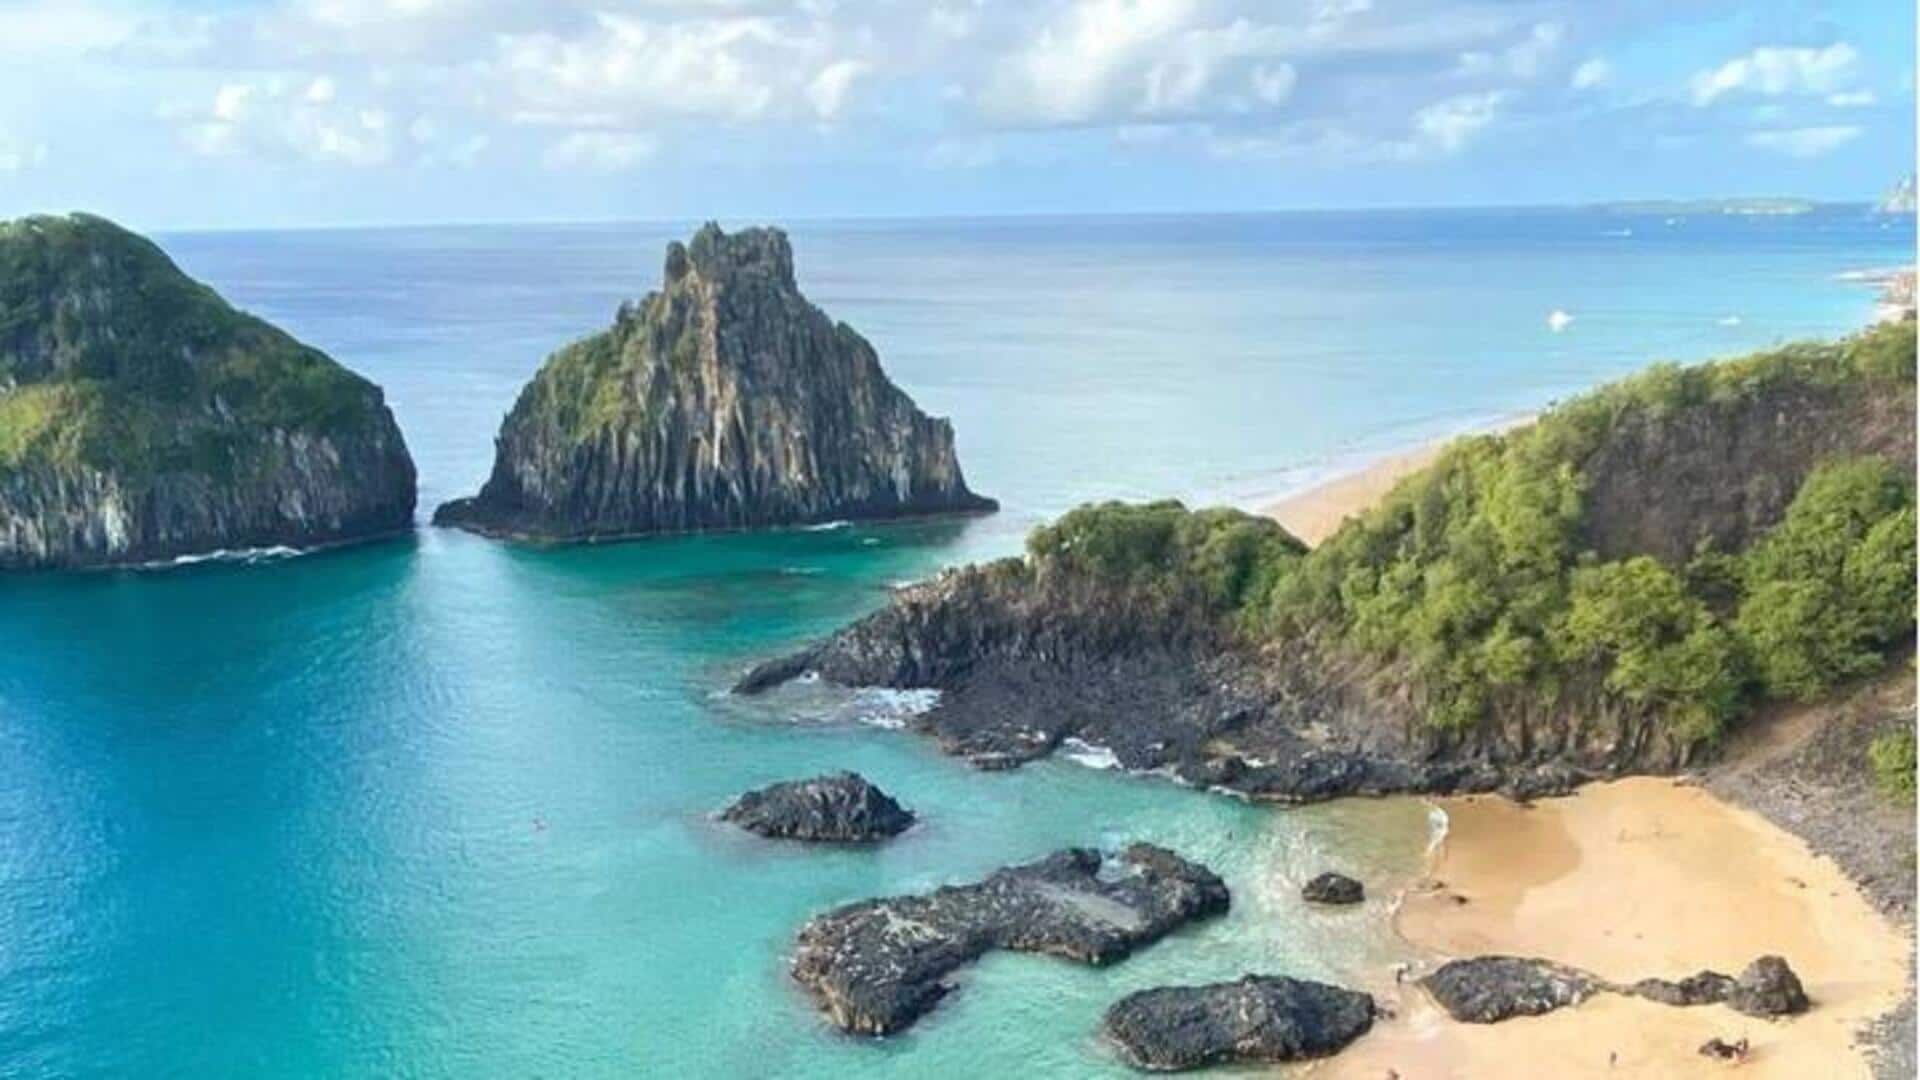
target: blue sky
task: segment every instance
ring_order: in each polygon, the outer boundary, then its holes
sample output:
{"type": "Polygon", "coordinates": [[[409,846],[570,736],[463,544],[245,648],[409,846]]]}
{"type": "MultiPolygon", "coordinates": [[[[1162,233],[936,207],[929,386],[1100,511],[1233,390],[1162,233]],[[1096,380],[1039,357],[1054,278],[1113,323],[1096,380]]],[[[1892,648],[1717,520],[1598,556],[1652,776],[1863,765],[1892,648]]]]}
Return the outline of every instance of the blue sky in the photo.
{"type": "Polygon", "coordinates": [[[1509,204],[1737,193],[1869,199],[1911,168],[1914,152],[1914,6],[1907,0],[1751,4],[1700,0],[290,0],[0,0],[0,215],[87,208],[144,228],[458,221],[1242,210],[1340,206],[1509,204]]]}

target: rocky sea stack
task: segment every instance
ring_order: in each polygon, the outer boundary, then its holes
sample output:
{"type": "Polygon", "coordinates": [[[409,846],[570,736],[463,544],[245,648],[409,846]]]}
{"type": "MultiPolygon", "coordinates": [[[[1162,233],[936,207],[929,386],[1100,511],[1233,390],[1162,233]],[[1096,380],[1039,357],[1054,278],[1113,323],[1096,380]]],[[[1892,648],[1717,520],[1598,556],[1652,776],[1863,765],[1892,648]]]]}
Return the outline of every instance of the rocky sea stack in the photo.
{"type": "Polygon", "coordinates": [[[835,322],[804,298],[796,286],[790,243],[778,229],[749,229],[730,235],[709,223],[686,244],[669,245],[663,289],[620,309],[613,327],[556,352],[527,385],[500,430],[492,474],[478,495],[440,506],[434,521],[491,535],[562,541],[993,510],[997,505],[966,488],[948,421],[928,417],[885,376],[873,347],[849,326],[835,322]]]}
{"type": "Polygon", "coordinates": [[[1274,1064],[1329,1056],[1370,1030],[1377,1010],[1370,995],[1321,983],[1278,976],[1248,975],[1235,982],[1193,987],[1161,987],[1132,994],[1115,1004],[1104,1017],[1103,1030],[1134,1067],[1155,1071],[1178,1071],[1225,1064],[1274,1064]]]}
{"type": "Polygon", "coordinates": [[[777,783],[745,794],[722,812],[721,819],[765,837],[819,842],[858,843],[882,841],[908,829],[916,817],[885,792],[854,772],[842,772],[807,780],[777,783]]]}
{"type": "Polygon", "coordinates": [[[410,529],[416,496],[414,465],[379,388],[276,328],[231,307],[212,290],[188,277],[154,244],[99,217],[30,217],[0,225],[0,569],[70,568],[143,563],[221,549],[328,545],[410,529]]]}

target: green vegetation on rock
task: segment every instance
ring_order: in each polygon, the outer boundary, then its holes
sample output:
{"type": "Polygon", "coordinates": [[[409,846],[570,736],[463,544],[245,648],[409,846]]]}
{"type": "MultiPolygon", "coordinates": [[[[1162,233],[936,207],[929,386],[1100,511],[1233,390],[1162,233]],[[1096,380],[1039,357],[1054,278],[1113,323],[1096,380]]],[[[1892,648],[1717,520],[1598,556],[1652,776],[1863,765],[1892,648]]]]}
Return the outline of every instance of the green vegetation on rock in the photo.
{"type": "Polygon", "coordinates": [[[1033,534],[1028,548],[1037,568],[1063,567],[1168,595],[1189,589],[1256,639],[1303,638],[1402,673],[1430,724],[1464,728],[1487,718],[1496,701],[1550,708],[1571,690],[1590,687],[1664,719],[1669,733],[1683,744],[1711,739],[1760,700],[1813,698],[1841,681],[1871,672],[1914,627],[1915,510],[1913,488],[1899,466],[1878,457],[1813,462],[1782,520],[1740,551],[1718,551],[1708,542],[1678,566],[1641,552],[1602,560],[1590,544],[1588,463],[1629,418],[1675,424],[1732,411],[1765,395],[1809,387],[1858,388],[1912,397],[1915,337],[1911,324],[1883,327],[1836,344],[1800,344],[1734,361],[1683,368],[1666,364],[1581,397],[1506,435],[1464,438],[1310,553],[1271,522],[1229,510],[1188,512],[1177,503],[1083,507],[1033,534]]]}
{"type": "Polygon", "coordinates": [[[153,243],[98,217],[75,215],[0,222],[0,522],[0,569],[58,568],[149,561],[226,547],[321,544],[395,532],[409,526],[415,501],[415,471],[380,389],[260,319],[236,310],[181,270],[153,243]]]}
{"type": "Polygon", "coordinates": [[[379,393],[370,383],[273,327],[228,305],[215,292],[185,275],[151,242],[98,217],[78,215],[0,222],[0,468],[84,466],[136,476],[178,468],[231,468],[239,462],[238,433],[273,430],[337,436],[356,432],[378,413],[379,393]]]}
{"type": "Polygon", "coordinates": [[[1868,750],[1869,760],[1877,786],[1890,797],[1910,803],[1916,798],[1916,745],[1915,732],[1910,727],[1883,733],[1874,739],[1868,750]]]}

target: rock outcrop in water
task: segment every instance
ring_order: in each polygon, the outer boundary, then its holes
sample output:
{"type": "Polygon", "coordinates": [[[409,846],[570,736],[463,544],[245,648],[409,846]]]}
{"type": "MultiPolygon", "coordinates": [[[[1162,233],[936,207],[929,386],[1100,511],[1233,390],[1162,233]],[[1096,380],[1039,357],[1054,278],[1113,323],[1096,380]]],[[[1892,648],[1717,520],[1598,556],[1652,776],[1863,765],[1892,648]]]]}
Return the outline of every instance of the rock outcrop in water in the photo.
{"type": "Polygon", "coordinates": [[[0,225],[0,569],[72,568],[146,563],[222,549],[321,546],[410,530],[416,494],[414,466],[380,389],[267,323],[232,308],[210,289],[184,275],[156,245],[99,217],[30,217],[0,225]]]}
{"type": "Polygon", "coordinates": [[[1135,1067],[1156,1071],[1176,1071],[1228,1064],[1275,1064],[1324,1057],[1344,1048],[1371,1028],[1376,1009],[1370,995],[1321,983],[1284,977],[1248,975],[1238,981],[1204,986],[1154,988],[1127,996],[1110,1008],[1103,1021],[1103,1032],[1135,1067]]]}
{"type": "Polygon", "coordinates": [[[1336,872],[1324,872],[1311,879],[1302,889],[1303,898],[1309,902],[1332,905],[1349,905],[1361,903],[1364,899],[1364,887],[1361,882],[1336,872]]]}
{"type": "Polygon", "coordinates": [[[1626,985],[1612,983],[1595,975],[1543,959],[1502,956],[1485,956],[1451,961],[1419,981],[1421,986],[1457,1021],[1485,1024],[1520,1016],[1540,1015],[1580,1003],[1600,992],[1627,995],[1681,1008],[1722,1003],[1746,1015],[1768,1018],[1804,1012],[1810,1005],[1798,978],[1784,959],[1772,955],[1756,959],[1736,978],[1707,969],[1678,980],[1648,978],[1626,985]]]}
{"type": "Polygon", "coordinates": [[[788,237],[777,229],[750,229],[729,235],[709,223],[686,246],[676,242],[667,251],[664,289],[620,310],[613,327],[555,353],[524,390],[499,432],[493,471],[479,495],[440,506],[434,522],[500,536],[575,540],[992,510],[996,505],[966,488],[949,423],[926,416],[887,378],[869,342],[806,301],[797,288],[788,237]]]}
{"type": "Polygon", "coordinates": [[[835,909],[810,921],[800,932],[791,970],[832,1024],[848,1032],[884,1036],[907,1028],[951,990],[945,978],[993,949],[1047,954],[1094,965],[1111,964],[1191,921],[1227,911],[1228,889],[1210,870],[1149,844],[1135,844],[1115,858],[1088,849],[1068,849],[1033,863],[1002,869],[979,883],[942,888],[930,894],[870,900],[835,909]]]}
{"type": "Polygon", "coordinates": [[[916,818],[894,799],[856,773],[842,772],[807,780],[778,783],[745,794],[722,812],[721,819],[763,836],[822,842],[855,843],[879,841],[896,835],[910,827],[916,818]]]}

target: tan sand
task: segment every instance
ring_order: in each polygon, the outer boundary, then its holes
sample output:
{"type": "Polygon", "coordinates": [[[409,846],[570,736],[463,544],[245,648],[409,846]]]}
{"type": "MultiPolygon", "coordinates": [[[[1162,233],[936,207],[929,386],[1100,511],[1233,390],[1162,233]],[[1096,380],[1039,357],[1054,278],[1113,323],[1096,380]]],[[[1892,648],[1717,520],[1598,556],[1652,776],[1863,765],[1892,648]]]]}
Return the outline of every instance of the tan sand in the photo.
{"type": "Polygon", "coordinates": [[[1734,1067],[1698,1056],[1698,1047],[1709,1038],[1750,1039],[1753,1049],[1737,1077],[1819,1078],[1868,1077],[1868,1066],[1853,1041],[1858,1028],[1900,1003],[1911,945],[1903,933],[1880,916],[1831,861],[1812,853],[1798,838],[1698,788],[1656,777],[1589,786],[1571,798],[1540,801],[1529,809],[1495,796],[1444,800],[1450,827],[1430,882],[1407,897],[1396,924],[1413,946],[1440,959],[1490,953],[1543,957],[1580,967],[1620,982],[1648,976],[1680,977],[1706,967],[1734,974],[1762,953],[1784,955],[1802,979],[1814,1007],[1801,1017],[1773,1022],[1746,1017],[1723,1006],[1677,1008],[1607,994],[1550,1015],[1489,1025],[1456,1024],[1410,984],[1390,1006],[1399,1013],[1314,1076],[1427,1078],[1718,1077],[1734,1067]]]}
{"type": "MultiPolygon", "coordinates": [[[[1452,438],[1438,440],[1379,460],[1356,471],[1261,507],[1258,512],[1279,521],[1288,531],[1310,546],[1316,546],[1348,519],[1376,505],[1401,479],[1430,465],[1452,438]]],[[[1481,434],[1508,431],[1532,421],[1532,415],[1509,418],[1487,427],[1481,434]]]]}

